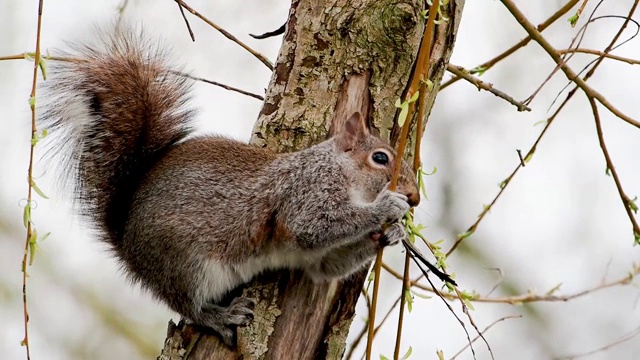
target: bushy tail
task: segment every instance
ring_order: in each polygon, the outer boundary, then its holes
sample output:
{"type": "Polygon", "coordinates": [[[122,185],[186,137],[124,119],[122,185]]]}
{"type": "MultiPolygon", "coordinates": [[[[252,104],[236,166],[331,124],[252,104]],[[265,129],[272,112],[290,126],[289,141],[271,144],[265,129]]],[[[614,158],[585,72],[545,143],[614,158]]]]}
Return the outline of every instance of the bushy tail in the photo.
{"type": "Polygon", "coordinates": [[[40,93],[44,98],[41,125],[49,129],[51,145],[49,151],[60,163],[61,175],[74,183],[74,192],[81,214],[89,217],[103,238],[117,249],[123,232],[133,195],[144,175],[167,149],[190,134],[191,111],[184,108],[189,99],[190,81],[169,66],[169,54],[144,35],[141,30],[130,27],[115,27],[108,31],[99,31],[97,37],[87,44],[72,45],[72,51],[62,55],[74,61],[49,61],[50,75],[40,93]]]}

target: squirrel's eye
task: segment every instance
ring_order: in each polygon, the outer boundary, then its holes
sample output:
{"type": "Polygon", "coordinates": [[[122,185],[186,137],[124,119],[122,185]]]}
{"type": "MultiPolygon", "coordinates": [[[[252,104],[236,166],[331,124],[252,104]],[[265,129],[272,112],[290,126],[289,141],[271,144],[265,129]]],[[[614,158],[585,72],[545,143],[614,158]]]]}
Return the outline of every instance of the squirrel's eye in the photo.
{"type": "Polygon", "coordinates": [[[372,153],[372,159],[375,163],[383,165],[387,165],[389,161],[388,155],[386,153],[379,151],[372,153]]]}

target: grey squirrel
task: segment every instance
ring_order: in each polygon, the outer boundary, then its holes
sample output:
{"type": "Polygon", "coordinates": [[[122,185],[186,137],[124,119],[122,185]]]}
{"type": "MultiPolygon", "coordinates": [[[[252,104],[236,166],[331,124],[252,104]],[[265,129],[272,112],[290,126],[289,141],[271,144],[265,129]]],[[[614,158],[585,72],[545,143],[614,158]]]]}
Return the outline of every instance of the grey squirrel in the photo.
{"type": "Polygon", "coordinates": [[[130,278],[191,322],[215,330],[230,347],[234,344],[234,328],[252,320],[253,302],[239,295],[224,305],[223,300],[234,289],[264,271],[279,269],[302,269],[314,282],[344,278],[370,264],[379,248],[397,243],[408,235],[398,221],[420,198],[415,175],[407,163],[403,161],[397,191],[390,191],[388,187],[396,161],[394,149],[369,132],[365,119],[358,113],[353,114],[334,137],[302,151],[280,154],[232,140],[210,135],[194,136],[190,127],[195,113],[188,108],[190,81],[172,67],[169,54],[137,29],[120,27],[114,30],[103,31],[89,44],[73,46],[73,61],[52,63],[44,91],[46,102],[40,124],[50,129],[51,147],[61,162],[61,173],[72,177],[79,211],[97,231],[99,238],[108,243],[130,278]]]}

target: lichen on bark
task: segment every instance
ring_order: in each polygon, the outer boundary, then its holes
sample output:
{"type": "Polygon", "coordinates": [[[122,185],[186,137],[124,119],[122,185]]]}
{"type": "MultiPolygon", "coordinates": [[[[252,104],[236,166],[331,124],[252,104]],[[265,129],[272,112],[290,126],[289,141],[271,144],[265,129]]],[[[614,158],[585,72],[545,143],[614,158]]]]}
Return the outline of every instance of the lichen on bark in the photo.
{"type": "Polygon", "coordinates": [[[345,77],[350,74],[371,71],[370,89],[372,96],[374,125],[380,128],[386,118],[385,127],[389,128],[395,113],[394,102],[401,94],[414,61],[422,29],[421,2],[416,0],[351,1],[345,0],[317,4],[311,1],[294,1],[286,35],[267,94],[264,107],[254,129],[253,143],[283,151],[298,150],[325,139],[333,116],[335,106],[345,77]]]}

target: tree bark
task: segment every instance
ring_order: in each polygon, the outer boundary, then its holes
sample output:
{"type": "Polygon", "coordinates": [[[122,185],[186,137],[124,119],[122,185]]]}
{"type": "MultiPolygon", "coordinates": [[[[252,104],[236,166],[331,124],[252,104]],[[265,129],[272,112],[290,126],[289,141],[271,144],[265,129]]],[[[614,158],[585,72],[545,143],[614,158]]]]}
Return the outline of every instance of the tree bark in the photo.
{"type": "MultiPolygon", "coordinates": [[[[251,142],[259,146],[265,146],[281,152],[299,150],[321,141],[355,111],[361,112],[369,119],[372,131],[383,138],[395,140],[397,134],[395,101],[404,95],[424,30],[425,20],[421,13],[426,5],[420,0],[293,0],[282,45],[260,115],[255,125],[251,142]]],[[[341,359],[345,350],[345,342],[367,271],[363,271],[345,281],[315,285],[299,271],[283,271],[260,276],[243,290],[244,295],[256,300],[255,318],[249,326],[238,329],[238,349],[228,349],[214,336],[201,333],[186,324],[170,324],[161,359],[214,359],[341,359]]],[[[429,77],[435,86],[428,96],[426,107],[428,116],[451,53],[465,0],[451,0],[440,9],[448,19],[435,28],[429,77]]]]}

